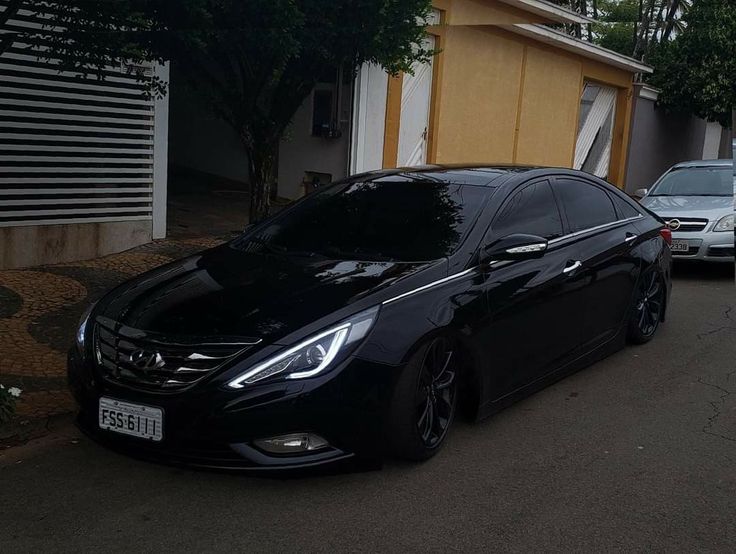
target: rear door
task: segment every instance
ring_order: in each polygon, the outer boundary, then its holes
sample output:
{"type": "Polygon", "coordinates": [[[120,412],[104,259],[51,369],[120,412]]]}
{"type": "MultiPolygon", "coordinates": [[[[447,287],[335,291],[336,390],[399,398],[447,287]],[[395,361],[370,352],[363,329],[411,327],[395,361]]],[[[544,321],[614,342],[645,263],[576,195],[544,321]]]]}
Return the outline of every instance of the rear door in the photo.
{"type": "Polygon", "coordinates": [[[486,288],[489,310],[489,319],[483,330],[482,340],[486,348],[488,368],[495,397],[503,396],[530,383],[562,365],[573,356],[580,340],[581,324],[578,314],[583,308],[580,277],[573,266],[578,256],[575,243],[558,240],[565,234],[563,220],[548,180],[544,179],[521,186],[509,195],[492,222],[483,244],[488,244],[505,236],[517,233],[538,235],[551,241],[548,249],[540,259],[494,262],[488,270],[486,288]]]}
{"type": "Polygon", "coordinates": [[[630,305],[639,269],[639,260],[633,250],[639,241],[638,232],[633,223],[639,214],[630,213],[628,218],[622,211],[622,206],[617,206],[613,196],[601,186],[584,178],[572,177],[557,177],[553,183],[555,194],[559,201],[570,233],[574,236],[581,262],[579,273],[584,286],[583,300],[584,310],[580,313],[583,320],[581,343],[582,350],[587,351],[606,342],[613,337],[622,324],[630,305]]]}

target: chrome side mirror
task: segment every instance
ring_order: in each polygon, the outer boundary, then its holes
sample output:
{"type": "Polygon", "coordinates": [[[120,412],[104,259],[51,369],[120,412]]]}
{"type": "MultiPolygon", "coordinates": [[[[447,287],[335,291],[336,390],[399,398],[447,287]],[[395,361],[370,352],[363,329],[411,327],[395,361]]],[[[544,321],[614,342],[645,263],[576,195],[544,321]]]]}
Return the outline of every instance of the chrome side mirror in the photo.
{"type": "Polygon", "coordinates": [[[648,188],[638,188],[634,193],[634,197],[641,198],[645,197],[648,194],[649,190],[648,188]]]}

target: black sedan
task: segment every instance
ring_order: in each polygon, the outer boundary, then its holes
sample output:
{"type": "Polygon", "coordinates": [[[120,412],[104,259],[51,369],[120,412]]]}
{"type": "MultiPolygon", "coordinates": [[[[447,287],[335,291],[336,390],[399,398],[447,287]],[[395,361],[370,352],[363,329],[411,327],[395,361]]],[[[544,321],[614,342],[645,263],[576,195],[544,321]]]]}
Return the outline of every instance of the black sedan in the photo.
{"type": "Polygon", "coordinates": [[[69,357],[69,382],[80,407],[79,425],[99,441],[143,457],[207,467],[262,469],[308,467],[353,457],[377,459],[389,455],[424,461],[439,451],[459,410],[481,419],[527,394],[632,343],[648,342],[665,319],[670,290],[670,234],[660,219],[605,182],[582,172],[550,168],[433,166],[368,173],[322,188],[226,244],[148,272],[112,290],[85,314],[69,357]]]}

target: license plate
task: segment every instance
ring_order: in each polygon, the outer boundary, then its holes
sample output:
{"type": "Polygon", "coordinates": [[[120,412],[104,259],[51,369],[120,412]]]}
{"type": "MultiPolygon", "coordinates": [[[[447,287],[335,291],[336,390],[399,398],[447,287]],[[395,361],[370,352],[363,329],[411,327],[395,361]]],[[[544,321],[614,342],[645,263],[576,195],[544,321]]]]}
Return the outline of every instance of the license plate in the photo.
{"type": "Polygon", "coordinates": [[[689,244],[687,240],[673,240],[671,246],[671,251],[676,252],[682,252],[687,253],[689,250],[689,244]]]}
{"type": "Polygon", "coordinates": [[[152,441],[161,441],[163,436],[163,410],[160,408],[130,403],[110,398],[102,397],[99,401],[99,428],[152,441]]]}

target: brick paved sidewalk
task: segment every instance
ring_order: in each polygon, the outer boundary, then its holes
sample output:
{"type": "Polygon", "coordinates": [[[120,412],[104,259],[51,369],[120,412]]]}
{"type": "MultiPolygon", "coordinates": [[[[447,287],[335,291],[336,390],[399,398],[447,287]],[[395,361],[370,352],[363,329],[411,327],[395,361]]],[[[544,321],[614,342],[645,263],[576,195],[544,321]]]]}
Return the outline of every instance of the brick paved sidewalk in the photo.
{"type": "Polygon", "coordinates": [[[86,261],[14,270],[0,270],[0,383],[7,387],[19,387],[24,391],[17,405],[17,417],[34,420],[70,412],[75,407],[66,385],[66,352],[72,344],[79,319],[86,306],[117,284],[135,275],[168,262],[216,245],[224,241],[222,237],[163,239],[122,253],[86,261]]]}

